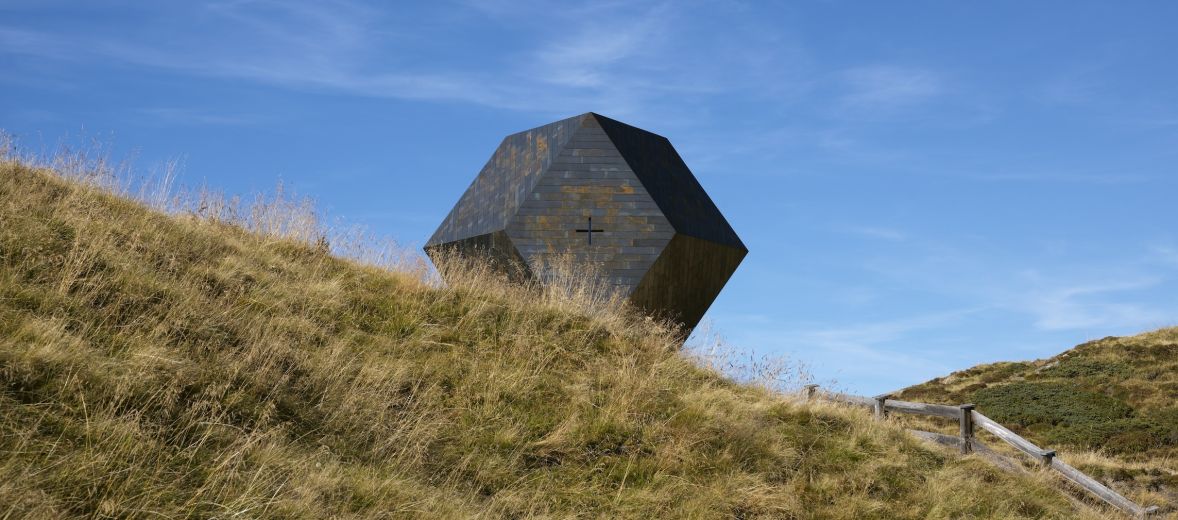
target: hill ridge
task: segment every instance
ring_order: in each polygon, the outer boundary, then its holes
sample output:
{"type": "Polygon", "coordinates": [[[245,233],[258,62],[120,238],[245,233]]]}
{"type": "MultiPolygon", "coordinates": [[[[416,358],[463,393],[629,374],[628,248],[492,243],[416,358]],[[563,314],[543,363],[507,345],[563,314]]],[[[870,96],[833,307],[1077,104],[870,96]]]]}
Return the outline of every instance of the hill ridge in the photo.
{"type": "Polygon", "coordinates": [[[1042,446],[1088,452],[1077,457],[1080,469],[1102,480],[1104,484],[1143,501],[1178,504],[1178,328],[1170,327],[1126,337],[1111,336],[1083,343],[1049,358],[1025,362],[1002,362],[980,365],[909,387],[896,394],[897,398],[947,404],[973,402],[985,413],[1042,446]]]}
{"type": "Polygon", "coordinates": [[[8,156],[0,161],[0,450],[0,517],[126,517],[399,518],[646,517],[743,518],[1073,518],[1078,513],[1045,482],[1005,474],[977,459],[957,459],[910,439],[898,427],[872,422],[840,407],[796,404],[762,388],[741,385],[694,364],[679,352],[675,332],[618,307],[587,314],[576,296],[502,284],[471,265],[449,288],[431,286],[415,271],[393,272],[330,256],[309,232],[302,240],[245,230],[236,223],[190,211],[172,215],[8,156]]]}

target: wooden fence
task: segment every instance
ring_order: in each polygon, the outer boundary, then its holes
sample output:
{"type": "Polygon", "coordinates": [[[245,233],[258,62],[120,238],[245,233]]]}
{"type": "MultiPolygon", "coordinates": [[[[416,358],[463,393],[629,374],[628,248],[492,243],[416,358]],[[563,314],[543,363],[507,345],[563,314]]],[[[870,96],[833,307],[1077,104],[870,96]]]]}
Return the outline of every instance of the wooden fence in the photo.
{"type": "Polygon", "coordinates": [[[962,455],[977,451],[992,452],[974,437],[975,428],[982,428],[1038,462],[1042,466],[1056,471],[1067,480],[1118,509],[1136,518],[1146,519],[1158,512],[1158,506],[1143,507],[1055,457],[1056,451],[1043,449],[975,410],[973,404],[952,406],[894,400],[887,394],[872,398],[824,391],[820,390],[818,385],[805,385],[804,396],[807,400],[818,398],[871,408],[876,418],[883,419],[890,412],[938,417],[959,421],[960,429],[957,437],[930,432],[911,430],[916,435],[942,443],[959,446],[962,455]]]}

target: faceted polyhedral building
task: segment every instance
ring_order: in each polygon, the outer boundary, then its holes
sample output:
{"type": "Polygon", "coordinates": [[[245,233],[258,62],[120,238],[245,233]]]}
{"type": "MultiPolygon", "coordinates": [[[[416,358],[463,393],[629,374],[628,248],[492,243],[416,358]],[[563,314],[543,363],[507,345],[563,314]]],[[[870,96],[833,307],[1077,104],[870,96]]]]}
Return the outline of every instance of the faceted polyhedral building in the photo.
{"type": "Polygon", "coordinates": [[[673,318],[689,329],[694,328],[748,251],[666,138],[590,112],[506,137],[425,246],[429,256],[448,248],[465,255],[480,255],[518,276],[534,276],[557,255],[569,254],[575,262],[591,263],[635,304],[653,314],[673,318]]]}

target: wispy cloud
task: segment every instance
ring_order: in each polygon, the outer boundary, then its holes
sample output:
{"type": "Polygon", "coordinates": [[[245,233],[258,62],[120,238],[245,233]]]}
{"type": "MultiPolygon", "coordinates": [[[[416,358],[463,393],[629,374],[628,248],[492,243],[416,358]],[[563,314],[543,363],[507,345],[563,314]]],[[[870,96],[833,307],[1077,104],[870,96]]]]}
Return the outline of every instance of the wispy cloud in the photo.
{"type": "Polygon", "coordinates": [[[1029,94],[1039,102],[1049,105],[1078,106],[1101,102],[1102,92],[1107,89],[1106,78],[1110,69],[1117,60],[1103,52],[1098,55],[1088,56],[1080,63],[1065,66],[1051,73],[1046,79],[1031,85],[1028,89],[1029,94]]]}
{"type": "Polygon", "coordinates": [[[960,178],[986,182],[1025,182],[1048,183],[1090,184],[1104,185],[1127,184],[1146,182],[1153,180],[1154,176],[1136,172],[1030,172],[996,171],[988,173],[974,173],[962,174],[960,178]]]}
{"type": "MultiPolygon", "coordinates": [[[[825,368],[824,372],[848,378],[849,382],[871,379],[895,386],[916,383],[919,379],[947,373],[954,368],[955,353],[947,350],[935,351],[920,351],[912,349],[912,338],[937,334],[945,331],[969,316],[983,310],[979,308],[962,308],[953,310],[838,326],[829,326],[810,328],[805,326],[778,328],[771,333],[753,337],[761,345],[783,344],[784,350],[796,352],[804,362],[820,364],[825,368]],[[891,375],[880,374],[882,370],[891,375]]],[[[928,344],[927,336],[922,342],[928,344]]]]}
{"type": "Polygon", "coordinates": [[[618,65],[640,54],[649,47],[655,45],[663,28],[662,17],[647,14],[620,26],[603,27],[597,26],[585,26],[572,36],[556,42],[535,52],[536,64],[535,72],[544,81],[558,85],[579,88],[608,86],[610,82],[626,78],[618,78],[614,72],[618,65]]]}
{"type": "Polygon", "coordinates": [[[1150,258],[1161,264],[1169,267],[1178,268],[1178,247],[1172,244],[1166,243],[1164,244],[1157,244],[1150,247],[1150,258]]]}
{"type": "Polygon", "coordinates": [[[1129,293],[1158,286],[1163,280],[1159,278],[1142,278],[1123,281],[1060,286],[1034,289],[1013,298],[1009,303],[1012,308],[1029,314],[1035,317],[1034,325],[1041,330],[1088,330],[1134,328],[1163,325],[1175,319],[1174,309],[1161,309],[1154,305],[1147,305],[1130,301],[1118,301],[1112,296],[1121,293],[1129,293]]]}
{"type": "Polygon", "coordinates": [[[234,114],[214,113],[191,108],[169,107],[142,108],[137,112],[157,122],[171,124],[196,125],[228,125],[232,126],[256,124],[262,120],[259,116],[244,114],[234,114]]]}
{"type": "Polygon", "coordinates": [[[438,72],[373,62],[373,51],[388,44],[377,39],[372,26],[377,20],[351,2],[335,2],[330,5],[311,3],[228,2],[205,5],[190,17],[213,20],[219,34],[201,37],[178,28],[164,44],[144,41],[145,35],[115,35],[98,33],[81,35],[0,27],[0,53],[31,55],[48,59],[91,63],[106,60],[117,64],[160,69],[191,75],[255,81],[291,89],[327,89],[368,96],[422,99],[454,99],[492,105],[507,104],[505,90],[489,79],[450,70],[438,72]]]}
{"type": "Polygon", "coordinates": [[[187,5],[185,13],[140,6],[133,11],[138,29],[118,34],[93,25],[76,32],[50,25],[0,28],[0,54],[24,54],[62,62],[135,67],[203,77],[252,81],[284,89],[400,99],[454,101],[506,109],[558,115],[589,108],[621,116],[658,113],[658,120],[669,123],[698,120],[701,114],[679,115],[683,100],[735,91],[779,94],[801,78],[786,63],[798,56],[793,47],[764,31],[746,30],[744,45],[730,44],[723,38],[710,38],[694,17],[682,17],[684,11],[664,2],[611,2],[582,5],[536,5],[522,9],[535,15],[521,21],[518,6],[492,0],[420,9],[412,20],[400,18],[398,10],[375,10],[359,1],[341,0],[329,2],[229,1],[187,5]],[[461,60],[438,26],[467,38],[466,43],[477,47],[484,38],[494,53],[461,60]]]}
{"type": "Polygon", "coordinates": [[[868,351],[873,349],[868,348],[901,339],[916,331],[944,327],[980,310],[979,308],[963,308],[954,310],[881,321],[862,323],[845,327],[833,327],[799,331],[796,335],[802,342],[840,350],[868,351]]]}
{"type": "Polygon", "coordinates": [[[73,57],[74,45],[64,39],[54,35],[42,32],[12,27],[0,27],[0,52],[11,54],[24,54],[53,59],[65,59],[73,57]]]}
{"type": "Polygon", "coordinates": [[[918,104],[939,96],[943,90],[943,79],[936,73],[930,70],[919,68],[877,64],[853,68],[843,71],[841,78],[846,92],[842,99],[843,104],[851,109],[870,110],[892,110],[918,104]]]}
{"type": "Polygon", "coordinates": [[[990,240],[974,239],[963,233],[960,237],[909,237],[902,255],[874,255],[864,266],[882,284],[891,284],[973,306],[1000,312],[1039,331],[1130,331],[1166,325],[1178,320],[1178,304],[1159,304],[1157,295],[1178,284],[1171,271],[1158,269],[1157,263],[1178,267],[1178,249],[1164,243],[1136,250],[1126,250],[1110,257],[1088,259],[1082,252],[1067,261],[1058,260],[1057,244],[1043,244],[1040,249],[1024,247],[1015,252],[995,251],[990,240]],[[1017,263],[1002,260],[1008,253],[1019,259],[1017,263]]]}
{"type": "Polygon", "coordinates": [[[1143,126],[1150,127],[1158,127],[1162,128],[1169,127],[1174,127],[1178,126],[1178,117],[1153,117],[1155,118],[1144,119],[1137,122],[1143,126]]]}
{"type": "Polygon", "coordinates": [[[894,228],[875,226],[844,226],[836,228],[840,231],[846,233],[874,239],[897,242],[906,240],[908,237],[907,233],[894,228]]]}
{"type": "Polygon", "coordinates": [[[1049,105],[1083,105],[1091,102],[1099,97],[1099,86],[1092,78],[1076,76],[1071,76],[1054,79],[1043,84],[1038,91],[1038,100],[1049,105]]]}

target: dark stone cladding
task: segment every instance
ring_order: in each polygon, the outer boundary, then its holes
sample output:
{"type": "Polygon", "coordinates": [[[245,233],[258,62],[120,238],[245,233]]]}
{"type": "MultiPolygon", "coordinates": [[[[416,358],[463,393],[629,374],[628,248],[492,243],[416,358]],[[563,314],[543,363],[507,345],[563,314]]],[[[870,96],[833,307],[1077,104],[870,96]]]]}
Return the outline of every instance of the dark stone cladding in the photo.
{"type": "Polygon", "coordinates": [[[584,116],[580,115],[507,136],[500,145],[426,244],[427,247],[503,230],[542,174],[572,136],[584,116]]]}
{"type": "Polygon", "coordinates": [[[747,249],[681,158],[667,138],[594,113],[590,113],[598,122],[662,211],[677,232],[747,251],[747,249]]]}
{"type": "Polygon", "coordinates": [[[427,253],[436,263],[447,255],[455,258],[476,259],[487,263],[492,270],[505,274],[513,282],[523,282],[534,277],[526,261],[522,258],[510,239],[503,230],[449,242],[424,246],[427,253]]]}
{"type": "Polygon", "coordinates": [[[507,234],[534,272],[544,272],[544,265],[568,254],[576,264],[594,264],[615,288],[628,296],[674,234],[674,230],[620,153],[601,128],[593,114],[584,114],[574,134],[535,185],[530,195],[507,225],[507,234]],[[596,235],[590,245],[584,233],[575,230],[586,228],[591,217],[594,228],[604,230],[596,235]]]}
{"type": "Polygon", "coordinates": [[[630,301],[647,312],[677,321],[690,330],[697,325],[730,277],[747,254],[747,250],[728,246],[682,234],[676,234],[630,295],[630,301]]]}
{"type": "Polygon", "coordinates": [[[450,257],[456,259],[476,259],[480,262],[485,262],[493,270],[508,277],[511,282],[521,283],[535,277],[528,265],[520,255],[506,232],[496,231],[484,235],[462,238],[457,241],[425,245],[425,253],[437,263],[444,257],[450,257]]]}

